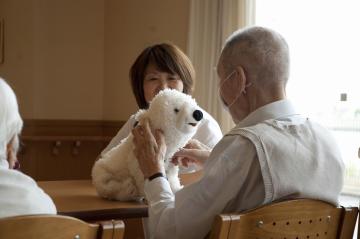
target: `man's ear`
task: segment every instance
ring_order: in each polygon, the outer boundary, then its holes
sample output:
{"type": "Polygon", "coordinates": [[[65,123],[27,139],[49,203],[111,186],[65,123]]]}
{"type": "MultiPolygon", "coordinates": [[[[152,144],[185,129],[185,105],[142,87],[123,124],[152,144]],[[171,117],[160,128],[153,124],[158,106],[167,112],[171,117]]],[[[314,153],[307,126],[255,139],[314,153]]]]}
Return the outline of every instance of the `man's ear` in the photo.
{"type": "Polygon", "coordinates": [[[239,78],[240,86],[240,91],[241,93],[245,92],[246,84],[247,86],[247,81],[244,69],[241,65],[240,65],[236,67],[236,70],[239,78]]]}
{"type": "Polygon", "coordinates": [[[7,148],[7,159],[9,164],[9,168],[12,169],[14,168],[17,160],[16,153],[13,145],[14,141],[14,137],[7,145],[6,150],[7,148]]]}

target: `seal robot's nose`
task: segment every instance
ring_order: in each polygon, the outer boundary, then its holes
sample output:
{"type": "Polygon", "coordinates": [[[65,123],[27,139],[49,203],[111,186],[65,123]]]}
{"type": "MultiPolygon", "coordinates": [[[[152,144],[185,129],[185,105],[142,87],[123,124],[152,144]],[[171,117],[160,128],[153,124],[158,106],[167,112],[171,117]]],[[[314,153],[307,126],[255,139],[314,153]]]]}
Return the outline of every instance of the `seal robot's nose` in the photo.
{"type": "Polygon", "coordinates": [[[200,121],[203,117],[203,113],[199,110],[195,110],[193,113],[193,117],[196,121],[200,121]]]}

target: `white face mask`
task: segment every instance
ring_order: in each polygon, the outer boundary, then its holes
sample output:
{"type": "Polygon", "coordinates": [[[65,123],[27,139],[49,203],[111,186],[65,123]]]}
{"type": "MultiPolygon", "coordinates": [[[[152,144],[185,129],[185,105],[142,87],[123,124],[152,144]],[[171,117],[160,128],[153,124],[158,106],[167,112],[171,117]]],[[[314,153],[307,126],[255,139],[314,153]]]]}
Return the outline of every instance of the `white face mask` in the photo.
{"type": "Polygon", "coordinates": [[[236,70],[233,70],[225,79],[220,85],[219,87],[219,91],[218,96],[219,94],[220,101],[222,104],[224,109],[228,112],[229,112],[231,108],[241,95],[242,94],[246,94],[246,88],[250,86],[252,84],[250,83],[249,83],[245,85],[243,84],[240,86],[241,88],[236,95],[235,99],[228,104],[225,103],[221,93],[221,89],[226,81],[228,81],[236,72],[237,74],[236,70]]]}

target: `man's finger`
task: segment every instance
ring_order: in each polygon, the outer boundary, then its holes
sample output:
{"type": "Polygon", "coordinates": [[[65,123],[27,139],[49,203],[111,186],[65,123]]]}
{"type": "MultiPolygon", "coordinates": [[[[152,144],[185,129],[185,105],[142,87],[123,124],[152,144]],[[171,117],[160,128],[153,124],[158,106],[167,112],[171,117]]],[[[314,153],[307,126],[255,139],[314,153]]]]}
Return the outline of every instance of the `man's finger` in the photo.
{"type": "Polygon", "coordinates": [[[160,147],[163,148],[166,146],[165,142],[165,138],[162,131],[158,129],[156,130],[155,131],[155,139],[158,146],[160,149],[160,147]]]}
{"type": "Polygon", "coordinates": [[[150,137],[152,134],[149,120],[146,118],[145,118],[142,123],[143,123],[144,134],[150,137]]]}
{"type": "Polygon", "coordinates": [[[184,148],[178,151],[173,155],[176,157],[186,157],[190,158],[195,157],[198,155],[198,150],[196,149],[186,149],[184,148]]]}
{"type": "Polygon", "coordinates": [[[142,126],[138,126],[132,129],[132,133],[134,136],[135,141],[137,141],[138,138],[142,136],[141,135],[140,130],[143,130],[139,128],[142,126]]]}
{"type": "Polygon", "coordinates": [[[156,130],[155,131],[155,136],[156,142],[161,144],[165,144],[165,139],[162,131],[158,129],[156,130]]]}
{"type": "Polygon", "coordinates": [[[179,163],[179,157],[173,157],[171,160],[171,161],[174,165],[178,165],[179,163]]]}
{"type": "Polygon", "coordinates": [[[188,143],[184,148],[192,149],[207,150],[211,150],[208,146],[195,139],[190,139],[188,143]]]}

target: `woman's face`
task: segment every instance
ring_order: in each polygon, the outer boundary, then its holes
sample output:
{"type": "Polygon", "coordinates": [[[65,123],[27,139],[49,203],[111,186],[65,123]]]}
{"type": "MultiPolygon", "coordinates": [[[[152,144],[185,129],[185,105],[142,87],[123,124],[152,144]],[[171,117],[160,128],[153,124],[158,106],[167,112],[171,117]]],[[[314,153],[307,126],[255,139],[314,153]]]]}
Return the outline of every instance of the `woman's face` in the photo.
{"type": "Polygon", "coordinates": [[[151,64],[149,64],[146,69],[143,84],[144,94],[146,102],[149,103],[159,91],[166,89],[174,89],[183,92],[183,90],[184,86],[182,81],[178,75],[176,74],[170,74],[166,72],[160,71],[155,65],[151,64]]]}

